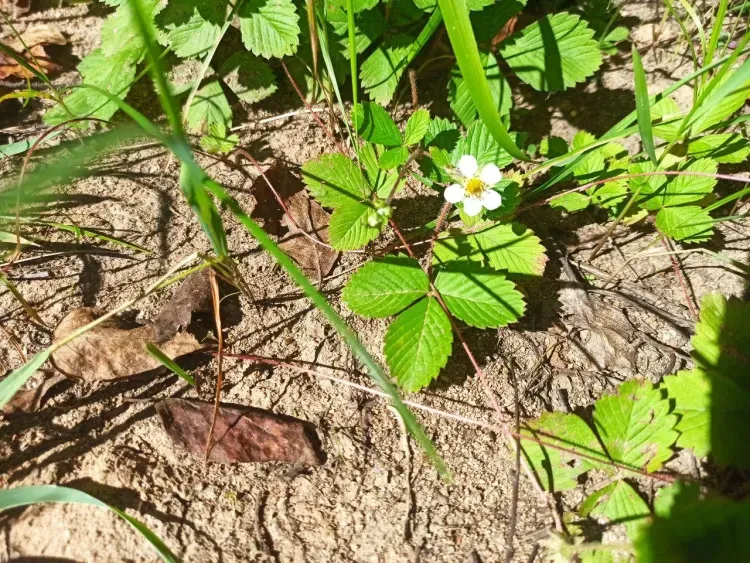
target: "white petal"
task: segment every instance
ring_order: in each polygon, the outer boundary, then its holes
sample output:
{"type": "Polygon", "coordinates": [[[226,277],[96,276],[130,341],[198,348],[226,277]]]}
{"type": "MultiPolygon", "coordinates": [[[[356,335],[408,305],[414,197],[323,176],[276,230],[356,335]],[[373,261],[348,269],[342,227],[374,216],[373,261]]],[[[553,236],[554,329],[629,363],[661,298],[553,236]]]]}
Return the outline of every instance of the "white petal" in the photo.
{"type": "Polygon", "coordinates": [[[444,189],[444,197],[447,202],[455,204],[464,200],[465,196],[465,191],[464,187],[458,184],[453,184],[444,189]]]}
{"type": "Polygon", "coordinates": [[[483,193],[481,198],[481,202],[484,208],[488,210],[492,210],[496,209],[500,206],[502,202],[502,198],[500,194],[496,191],[490,189],[486,189],[483,193]]]}
{"type": "Polygon", "coordinates": [[[500,182],[502,178],[502,175],[498,167],[494,164],[486,164],[480,172],[480,180],[488,186],[492,186],[500,182]]]}
{"type": "Polygon", "coordinates": [[[464,212],[467,216],[472,217],[479,215],[483,207],[482,202],[480,199],[473,197],[467,197],[463,203],[463,208],[464,212]]]}
{"type": "Polygon", "coordinates": [[[464,155],[459,159],[458,164],[458,168],[462,175],[466,178],[472,178],[476,173],[478,169],[478,165],[477,161],[475,157],[471,155],[464,155]]]}

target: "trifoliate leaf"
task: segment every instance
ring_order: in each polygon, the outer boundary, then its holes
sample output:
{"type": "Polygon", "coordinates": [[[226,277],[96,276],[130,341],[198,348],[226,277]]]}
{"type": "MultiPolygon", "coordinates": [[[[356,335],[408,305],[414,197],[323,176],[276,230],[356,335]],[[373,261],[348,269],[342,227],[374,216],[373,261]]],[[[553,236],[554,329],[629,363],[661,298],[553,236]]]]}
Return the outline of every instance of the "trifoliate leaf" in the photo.
{"type": "Polygon", "coordinates": [[[673,98],[666,97],[651,106],[650,112],[652,123],[652,132],[655,137],[671,142],[677,139],[680,123],[678,118],[682,118],[682,112],[673,98]]]}
{"type": "Polygon", "coordinates": [[[389,369],[401,388],[408,392],[416,392],[430,384],[446,364],[451,351],[452,335],[450,321],[435,298],[430,297],[421,300],[401,313],[389,327],[385,336],[384,352],[389,369]]]}
{"type": "Polygon", "coordinates": [[[712,561],[721,562],[750,561],[750,535],[746,532],[750,527],[750,502],[739,503],[718,497],[699,500],[695,500],[693,495],[677,494],[668,516],[656,516],[650,525],[644,528],[635,543],[637,559],[639,563],[666,563],[712,561]]]}
{"type": "Polygon", "coordinates": [[[552,199],[550,202],[550,206],[554,208],[561,208],[570,213],[580,211],[588,207],[591,202],[590,197],[584,194],[574,192],[552,199]]]}
{"type": "Polygon", "coordinates": [[[353,111],[352,122],[356,122],[358,132],[365,141],[390,147],[398,147],[402,145],[402,136],[397,126],[389,114],[383,107],[375,103],[365,102],[356,105],[353,111]]]}
{"type": "Polygon", "coordinates": [[[300,28],[298,23],[299,18],[292,0],[246,0],[239,11],[240,28],[244,46],[255,54],[266,58],[281,57],[294,54],[299,44],[300,28]]]}
{"type": "Polygon", "coordinates": [[[173,0],[159,13],[156,19],[157,25],[165,31],[166,42],[176,55],[181,58],[203,56],[210,50],[218,38],[227,13],[228,0],[173,0]]]}
{"type": "Polygon", "coordinates": [[[456,125],[447,119],[438,117],[434,117],[429,124],[427,132],[424,138],[425,146],[439,148],[449,152],[453,151],[459,139],[460,134],[456,125]]]}
{"type": "MultiPolygon", "coordinates": [[[[464,80],[459,67],[457,65],[452,68],[448,87],[449,91],[448,98],[451,108],[464,126],[468,127],[477,120],[478,113],[467,84],[464,80]]],[[[508,115],[513,107],[513,102],[510,87],[501,72],[497,59],[490,53],[480,52],[480,58],[496,108],[501,116],[508,115]]]]}
{"type": "Polygon", "coordinates": [[[379,160],[379,166],[385,170],[392,170],[404,164],[409,159],[409,151],[407,147],[399,147],[384,151],[379,160]]]}
{"type": "Polygon", "coordinates": [[[589,496],[583,504],[580,512],[582,516],[589,515],[603,517],[609,520],[612,525],[624,524],[626,528],[628,537],[632,540],[638,537],[640,530],[648,523],[646,519],[650,516],[650,510],[646,503],[630,484],[621,479],[610,484],[589,496]]]}
{"type": "Polygon", "coordinates": [[[698,206],[686,206],[682,207],[667,207],[660,210],[656,216],[655,224],[658,230],[673,240],[689,243],[706,242],[713,234],[713,226],[714,222],[707,211],[698,206]]]}
{"type": "MultiPolygon", "coordinates": [[[[501,169],[514,161],[513,157],[506,152],[496,141],[490,132],[482,121],[477,121],[470,126],[465,137],[461,138],[457,144],[452,154],[453,165],[457,164],[462,155],[473,155],[477,160],[480,166],[484,164],[493,163],[501,169]]],[[[512,134],[515,140],[516,135],[512,134]]]]}
{"type": "Polygon", "coordinates": [[[454,262],[441,270],[436,279],[435,286],[443,298],[446,305],[452,314],[466,323],[477,328],[496,328],[517,321],[523,314],[525,307],[522,294],[515,289],[515,285],[502,274],[490,269],[466,262],[454,262]]]}
{"type": "MultiPolygon", "coordinates": [[[[136,71],[136,64],[130,61],[128,56],[117,52],[111,57],[105,56],[100,48],[85,56],[78,67],[84,83],[96,86],[122,99],[126,96],[135,77],[136,71]]],[[[119,107],[106,96],[88,88],[77,88],[69,95],[64,98],[65,104],[74,117],[89,116],[109,120],[117,111],[119,107]]],[[[58,104],[45,113],[43,120],[48,125],[55,125],[68,121],[70,117],[62,105],[58,104]]]]}
{"type": "Polygon", "coordinates": [[[594,33],[579,16],[562,12],[551,16],[547,16],[525,28],[520,34],[515,34],[501,45],[500,53],[503,58],[520,79],[538,90],[557,91],[573,86],[589,77],[601,66],[602,60],[598,44],[593,37],[594,33]]]}
{"type": "Polygon", "coordinates": [[[707,157],[712,159],[719,163],[740,163],[745,161],[750,155],[750,142],[738,133],[725,133],[708,135],[692,140],[688,146],[687,153],[695,158],[703,158],[707,157]]]}
{"type": "Polygon", "coordinates": [[[213,79],[198,90],[188,112],[186,121],[188,129],[192,132],[200,134],[208,133],[212,125],[216,125],[219,129],[213,129],[214,133],[221,136],[225,135],[231,124],[232,114],[228,101],[218,80],[213,79]]]}
{"type": "MultiPolygon", "coordinates": [[[[382,35],[386,27],[386,23],[381,11],[377,9],[355,14],[355,47],[357,53],[362,53],[375,41],[382,35]]],[[[331,24],[336,34],[342,36],[338,43],[344,47],[342,53],[348,60],[349,56],[348,17],[345,8],[328,9],[326,16],[327,21],[331,24]]]]}
{"type": "Polygon", "coordinates": [[[546,491],[561,491],[575,488],[578,484],[577,477],[596,466],[596,462],[576,455],[570,452],[581,452],[585,455],[592,456],[601,461],[607,461],[596,436],[586,422],[576,415],[556,412],[542,414],[539,419],[527,422],[520,433],[548,445],[540,444],[528,439],[521,441],[522,451],[529,464],[536,474],[546,491]],[[556,446],[564,451],[549,446],[556,446]]]}
{"type": "Polygon", "coordinates": [[[351,278],[344,289],[342,297],[347,306],[357,314],[368,317],[381,318],[397,314],[429,291],[429,280],[417,261],[402,255],[391,255],[372,261],[360,268],[351,278]]]}
{"type": "Polygon", "coordinates": [[[605,449],[613,461],[633,467],[644,468],[649,472],[657,471],[673,454],[671,447],[679,435],[674,429],[678,417],[669,414],[670,406],[669,401],[665,399],[663,391],[655,389],[650,382],[633,380],[619,386],[617,395],[606,395],[596,402],[593,417],[594,425],[605,449]]]}
{"type": "MultiPolygon", "coordinates": [[[[114,13],[103,22],[101,33],[101,51],[106,58],[137,63],[143,59],[146,47],[133,9],[132,2],[122,2],[114,13]]],[[[153,25],[154,16],[165,6],[163,0],[141,0],[140,7],[148,24],[153,25]]]]}
{"type": "Polygon", "coordinates": [[[488,6],[483,10],[472,13],[470,17],[476,40],[480,45],[489,44],[497,35],[510,19],[523,9],[528,0],[504,0],[501,2],[495,2],[488,6]]]}
{"type": "Polygon", "coordinates": [[[421,142],[427,133],[430,125],[430,115],[428,110],[424,109],[418,109],[412,114],[407,122],[404,133],[404,145],[411,146],[421,142]]]}
{"type": "Polygon", "coordinates": [[[343,199],[335,208],[329,223],[329,233],[331,245],[338,250],[351,250],[361,248],[378,236],[381,231],[381,226],[370,226],[367,221],[368,216],[373,209],[368,205],[352,199],[343,199]]]}
{"type": "Polygon", "coordinates": [[[308,161],[302,168],[302,177],[314,198],[322,205],[328,207],[338,207],[353,202],[358,202],[368,197],[370,192],[370,188],[357,165],[345,156],[339,153],[326,154],[314,160],[308,161]]]}
{"type": "Polygon", "coordinates": [[[224,62],[219,69],[218,73],[224,82],[235,94],[241,100],[247,103],[255,103],[268,97],[277,90],[274,73],[265,61],[245,51],[240,51],[235,53],[224,62]]]}
{"type": "Polygon", "coordinates": [[[489,225],[485,228],[479,228],[476,233],[470,236],[470,244],[480,252],[482,256],[492,268],[514,274],[541,276],[544,270],[547,259],[544,248],[540,243],[540,239],[529,229],[519,223],[489,225]]]}

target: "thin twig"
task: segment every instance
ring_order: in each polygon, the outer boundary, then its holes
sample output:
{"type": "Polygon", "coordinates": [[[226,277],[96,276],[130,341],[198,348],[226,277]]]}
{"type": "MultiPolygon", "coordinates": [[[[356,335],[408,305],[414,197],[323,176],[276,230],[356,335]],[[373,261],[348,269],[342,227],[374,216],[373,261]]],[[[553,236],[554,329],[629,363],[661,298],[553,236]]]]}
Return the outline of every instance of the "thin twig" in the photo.
{"type": "Polygon", "coordinates": [[[212,447],[214,429],[218,415],[223,382],[223,335],[220,311],[220,298],[218,284],[215,272],[211,268],[209,275],[216,330],[216,334],[218,345],[217,361],[218,365],[216,383],[215,403],[210,427],[207,438],[205,449],[204,464],[208,461],[212,447]]]}
{"type": "MultiPolygon", "coordinates": [[[[698,318],[698,314],[697,309],[694,303],[687,286],[679,264],[675,256],[671,254],[669,256],[673,269],[675,275],[682,289],[686,303],[694,320],[698,318]]],[[[666,237],[661,237],[661,242],[668,252],[673,252],[667,240],[666,237]]]]}

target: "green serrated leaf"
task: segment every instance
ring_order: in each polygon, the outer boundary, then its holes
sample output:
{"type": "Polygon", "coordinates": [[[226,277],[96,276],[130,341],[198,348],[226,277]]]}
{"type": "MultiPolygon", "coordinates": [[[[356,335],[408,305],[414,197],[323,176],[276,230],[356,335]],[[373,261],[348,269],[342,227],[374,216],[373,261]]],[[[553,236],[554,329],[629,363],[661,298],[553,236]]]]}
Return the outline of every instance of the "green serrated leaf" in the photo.
{"type": "Polygon", "coordinates": [[[277,89],[274,73],[265,61],[245,51],[239,51],[230,56],[219,68],[218,73],[222,80],[234,93],[239,99],[247,103],[255,103],[272,95],[277,89]]]}
{"type": "Polygon", "coordinates": [[[390,255],[372,261],[360,268],[351,278],[345,287],[342,296],[344,301],[351,310],[363,316],[377,318],[387,317],[397,314],[429,291],[429,280],[417,261],[402,255],[390,255]]]}
{"type": "Polygon", "coordinates": [[[356,123],[358,132],[362,137],[366,141],[388,147],[398,147],[402,145],[402,136],[397,126],[391,117],[385,109],[376,103],[365,102],[356,105],[353,111],[352,121],[356,123]]]}
{"type": "Polygon", "coordinates": [[[708,212],[697,206],[686,206],[682,207],[666,207],[660,210],[656,216],[655,224],[658,230],[674,240],[690,243],[704,242],[710,239],[713,234],[713,221],[708,212]]]}
{"type": "MultiPolygon", "coordinates": [[[[453,111],[464,126],[468,127],[478,119],[478,112],[470,93],[469,86],[464,80],[459,68],[456,64],[451,71],[451,77],[448,84],[449,90],[448,98],[453,111]]],[[[485,72],[490,91],[498,112],[500,116],[509,115],[513,105],[510,87],[502,74],[497,59],[490,53],[480,51],[480,60],[485,72]]]]}
{"type": "Polygon", "coordinates": [[[561,208],[570,213],[580,211],[587,208],[591,202],[591,198],[587,195],[582,193],[576,193],[574,192],[555,198],[550,201],[550,207],[557,208],[561,208]]]}
{"type": "Polygon", "coordinates": [[[708,135],[693,140],[688,144],[687,153],[695,158],[710,158],[719,163],[730,163],[735,164],[743,162],[750,156],[750,143],[738,133],[725,133],[708,135]]]}
{"type": "Polygon", "coordinates": [[[424,138],[425,146],[438,148],[448,152],[453,151],[460,137],[458,127],[448,119],[437,117],[433,117],[429,124],[428,130],[424,138]]]}
{"type": "MultiPolygon", "coordinates": [[[[126,61],[130,64],[135,64],[141,61],[145,55],[146,46],[134,13],[132,2],[122,2],[114,13],[104,21],[101,31],[101,51],[106,58],[126,61]]],[[[155,16],[166,5],[160,0],[140,0],[139,5],[147,21],[152,23],[155,16]]]]}
{"type": "MultiPolygon", "coordinates": [[[[116,53],[110,57],[105,56],[100,48],[85,56],[78,67],[84,83],[100,88],[122,99],[126,96],[136,75],[136,66],[127,55],[116,53]]],[[[90,88],[78,88],[64,98],[65,105],[74,117],[88,116],[108,120],[117,112],[118,108],[117,104],[104,95],[90,88]]],[[[70,117],[63,107],[58,104],[45,113],[43,120],[48,125],[56,125],[68,121],[70,117]]]]}
{"type": "Polygon", "coordinates": [[[392,170],[404,164],[409,159],[409,151],[407,147],[399,147],[384,151],[379,160],[379,166],[384,170],[392,170]]]}
{"type": "Polygon", "coordinates": [[[652,123],[652,130],[655,137],[671,142],[677,140],[679,129],[679,122],[675,119],[682,116],[682,112],[674,99],[670,97],[666,97],[651,106],[650,112],[652,123]]]}
{"type": "Polygon", "coordinates": [[[292,0],[246,0],[239,11],[240,30],[245,47],[256,55],[266,58],[276,57],[280,58],[285,56],[294,54],[300,42],[300,35],[299,18],[292,0]]]}
{"type": "Polygon", "coordinates": [[[436,279],[435,286],[443,298],[446,305],[452,314],[466,323],[477,328],[496,328],[517,321],[524,314],[525,306],[522,294],[515,289],[515,285],[502,274],[468,262],[455,262],[441,269],[436,279]]]}
{"type": "Polygon", "coordinates": [[[544,270],[547,259],[544,248],[541,244],[541,240],[529,229],[519,223],[496,224],[487,228],[482,228],[470,237],[470,244],[477,249],[492,268],[514,274],[541,276],[544,270]]]}
{"type": "Polygon", "coordinates": [[[232,114],[231,108],[219,81],[215,79],[210,81],[198,90],[188,112],[186,122],[188,130],[194,133],[201,134],[210,133],[217,136],[224,136],[231,126],[232,114]]]}
{"type": "MultiPolygon", "coordinates": [[[[379,9],[373,9],[361,13],[357,13],[355,17],[355,47],[358,54],[363,52],[384,33],[386,25],[385,19],[379,9]]],[[[336,8],[327,10],[326,18],[336,34],[342,36],[338,43],[343,47],[343,55],[348,59],[349,55],[348,18],[345,8],[336,8]]]]}
{"type": "Polygon", "coordinates": [[[502,28],[507,24],[510,19],[523,9],[528,0],[504,0],[501,2],[495,2],[480,11],[471,14],[471,21],[474,31],[476,40],[480,44],[489,44],[491,40],[495,38],[502,28]]]}
{"type": "Polygon", "coordinates": [[[744,106],[746,101],[750,95],[750,80],[746,80],[736,88],[727,92],[722,96],[721,87],[727,85],[728,87],[729,80],[737,78],[741,69],[736,69],[733,73],[729,73],[719,86],[715,88],[713,92],[696,113],[697,117],[691,126],[691,134],[694,135],[707,130],[727,119],[744,106]],[[720,98],[717,102],[715,98],[720,98]]]}
{"type": "MultiPolygon", "coordinates": [[[[595,149],[585,154],[573,169],[573,172],[579,182],[584,183],[599,179],[605,168],[605,158],[602,149],[595,149]]],[[[587,146],[596,142],[596,137],[585,131],[581,131],[576,134],[572,140],[570,150],[575,151],[587,146]]]]}
{"type": "Polygon", "coordinates": [[[203,56],[210,50],[218,38],[227,13],[228,0],[181,0],[168,2],[165,7],[158,15],[156,19],[157,25],[164,30],[164,41],[173,51],[180,58],[203,56]]]}
{"type": "Polygon", "coordinates": [[[336,250],[351,250],[361,248],[380,234],[381,226],[375,227],[368,224],[367,219],[369,214],[372,210],[372,206],[351,199],[347,199],[336,205],[329,224],[329,233],[331,244],[336,250]]]}
{"type": "Polygon", "coordinates": [[[453,165],[457,164],[462,155],[473,155],[477,160],[480,166],[484,164],[492,163],[496,165],[501,169],[513,162],[513,157],[504,150],[496,141],[482,121],[477,121],[470,126],[465,137],[461,138],[457,144],[452,154],[453,165]]]}
{"type": "Polygon", "coordinates": [[[550,445],[569,450],[563,451],[528,440],[522,440],[521,444],[524,455],[545,489],[549,491],[561,491],[575,488],[578,484],[577,477],[595,467],[595,462],[575,455],[570,452],[581,452],[589,456],[593,456],[604,461],[606,457],[596,436],[586,422],[576,415],[556,412],[542,414],[539,419],[528,422],[522,429],[521,434],[550,445]]]}
{"type": "Polygon", "coordinates": [[[357,203],[369,196],[370,188],[361,171],[349,158],[339,153],[325,154],[314,160],[308,161],[302,168],[302,177],[310,192],[321,205],[334,208],[351,203],[357,203]]]}
{"type": "Polygon", "coordinates": [[[500,53],[505,61],[521,80],[538,90],[557,91],[573,86],[589,77],[601,66],[602,60],[598,44],[593,38],[594,33],[579,16],[562,12],[551,16],[546,16],[523,29],[520,34],[515,34],[501,45],[500,53]]]}
{"type": "Polygon", "coordinates": [[[648,523],[646,519],[651,515],[647,504],[631,485],[621,479],[607,486],[605,491],[598,491],[599,493],[603,492],[596,500],[596,505],[589,513],[594,516],[606,517],[612,524],[624,524],[629,538],[635,540],[644,526],[648,523]]]}
{"type": "Polygon", "coordinates": [[[678,417],[669,414],[670,406],[662,391],[653,387],[650,382],[633,380],[621,385],[616,395],[606,395],[596,402],[593,417],[595,427],[605,449],[612,460],[632,467],[643,468],[650,473],[657,470],[673,455],[672,446],[679,435],[674,429],[678,417]]]}
{"type": "Polygon", "coordinates": [[[386,360],[392,375],[397,381],[400,387],[409,392],[416,392],[430,384],[437,376],[446,363],[451,352],[452,336],[450,321],[435,298],[429,297],[418,302],[399,315],[386,331],[384,350],[386,360]]]}
{"type": "Polygon", "coordinates": [[[591,202],[604,208],[610,208],[615,207],[624,202],[627,198],[629,190],[628,189],[627,181],[622,180],[609,182],[593,189],[589,192],[590,194],[591,202]]]}
{"type": "MultiPolygon", "coordinates": [[[[381,0],[352,0],[352,5],[354,13],[358,13],[375,8],[381,0]]],[[[334,9],[337,8],[346,9],[347,5],[347,0],[328,0],[330,3],[330,7],[334,9]]]]}
{"type": "Polygon", "coordinates": [[[431,123],[429,111],[425,109],[418,109],[412,114],[407,122],[404,133],[404,145],[411,146],[420,143],[427,133],[431,123]]]}

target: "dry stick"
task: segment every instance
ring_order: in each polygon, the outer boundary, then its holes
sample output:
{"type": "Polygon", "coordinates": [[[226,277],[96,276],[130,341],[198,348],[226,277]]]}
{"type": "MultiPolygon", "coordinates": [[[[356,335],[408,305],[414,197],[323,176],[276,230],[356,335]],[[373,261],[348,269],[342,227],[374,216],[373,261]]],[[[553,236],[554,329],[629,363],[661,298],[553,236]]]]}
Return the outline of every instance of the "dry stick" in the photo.
{"type": "Polygon", "coordinates": [[[443,206],[438,217],[435,228],[431,237],[429,240],[429,247],[427,253],[427,258],[428,278],[431,274],[432,270],[432,259],[435,243],[442,229],[442,226],[445,219],[452,206],[451,202],[446,202],[443,206]]]}
{"type": "Polygon", "coordinates": [[[514,373],[511,371],[510,376],[513,382],[514,392],[514,406],[515,430],[516,436],[514,440],[515,448],[515,461],[512,492],[510,521],[505,540],[506,544],[505,551],[505,563],[511,563],[515,553],[513,542],[516,530],[517,522],[518,498],[519,494],[521,453],[520,438],[520,409],[518,383],[514,373]]]}
{"type": "MultiPolygon", "coordinates": [[[[669,257],[675,274],[681,287],[689,310],[694,320],[698,318],[698,314],[682,273],[681,268],[674,255],[670,254],[669,257]]],[[[668,252],[673,252],[665,237],[661,237],[661,242],[668,252]]]]}
{"type": "MultiPolygon", "coordinates": [[[[634,475],[666,483],[672,483],[677,479],[669,474],[657,472],[649,473],[627,465],[585,453],[537,438],[531,435],[517,433],[506,428],[506,422],[503,418],[504,414],[500,413],[500,419],[502,426],[485,422],[442,410],[409,400],[403,400],[404,404],[431,414],[487,429],[501,434],[505,433],[510,437],[534,443],[547,448],[566,453],[578,458],[605,464],[613,468],[622,470],[634,475]]],[[[261,356],[249,354],[225,353],[224,357],[291,369],[300,373],[304,373],[357,389],[365,393],[388,399],[391,398],[387,393],[315,370],[292,362],[261,356]]],[[[527,466],[521,457],[522,467],[527,466]]],[[[536,432],[544,437],[548,435],[536,432]]],[[[557,438],[550,434],[549,438],[557,438]]],[[[214,350],[213,354],[218,355],[214,350]]]]}
{"type": "MultiPolygon", "coordinates": [[[[457,325],[453,317],[432,281],[430,281],[431,292],[445,313],[451,325],[453,331],[459,340],[474,369],[484,393],[490,402],[496,414],[501,425],[501,432],[513,436],[503,420],[503,414],[496,396],[489,387],[485,374],[479,365],[457,325]]],[[[552,513],[556,529],[562,533],[564,529],[553,499],[542,487],[526,460],[522,460],[524,469],[538,493],[552,513]]],[[[389,223],[411,258],[416,259],[415,253],[391,218],[389,223]]]]}
{"type": "Polygon", "coordinates": [[[211,424],[207,438],[205,449],[204,465],[208,461],[212,447],[213,435],[218,414],[221,396],[223,381],[223,336],[220,312],[220,301],[219,290],[215,272],[211,268],[209,276],[214,313],[214,318],[217,332],[218,350],[218,368],[217,373],[215,401],[211,424]]]}
{"type": "Polygon", "coordinates": [[[301,91],[295,80],[293,78],[286,65],[282,59],[281,64],[288,78],[296,92],[308,111],[319,125],[325,132],[331,141],[337,148],[339,152],[347,156],[350,156],[348,152],[335,137],[331,129],[326,126],[313,110],[311,106],[301,91]]]}
{"type": "Polygon", "coordinates": [[[396,192],[402,181],[411,163],[422,154],[421,149],[417,148],[409,157],[402,167],[391,191],[386,201],[387,204],[390,205],[396,192]]]}

